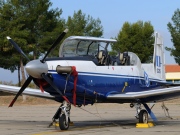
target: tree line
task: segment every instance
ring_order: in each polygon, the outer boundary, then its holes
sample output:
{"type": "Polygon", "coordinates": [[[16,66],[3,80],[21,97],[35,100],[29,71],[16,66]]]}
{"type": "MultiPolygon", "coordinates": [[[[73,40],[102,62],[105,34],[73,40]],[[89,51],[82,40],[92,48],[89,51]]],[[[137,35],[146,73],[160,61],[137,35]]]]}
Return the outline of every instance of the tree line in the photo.
{"type": "MultiPolygon", "coordinates": [[[[54,9],[52,7],[52,3],[48,0],[0,0],[0,68],[8,69],[12,71],[17,70],[19,71],[19,83],[20,81],[20,70],[21,68],[22,80],[25,80],[24,67],[23,67],[27,62],[27,60],[21,57],[17,51],[12,47],[6,38],[7,35],[14,39],[16,42],[31,60],[38,58],[46,52],[50,46],[58,36],[65,28],[70,29],[66,36],[67,37],[73,35],[102,37],[103,33],[103,27],[99,18],[95,19],[91,16],[84,13],[80,10],[74,12],[73,16],[68,16],[67,20],[61,17],[64,10],[58,8],[54,9]]],[[[140,58],[141,62],[150,62],[153,54],[154,33],[154,29],[150,22],[151,21],[144,22],[140,20],[134,23],[125,22],[119,32],[117,36],[112,38],[116,38],[118,42],[112,46],[112,53],[119,51],[122,52],[127,51],[131,51],[136,53],[140,58]]],[[[176,10],[172,18],[173,24],[168,23],[168,28],[171,34],[173,43],[174,43],[174,48],[167,48],[175,58],[176,62],[180,64],[180,57],[179,53],[180,47],[179,42],[180,44],[180,13],[179,9],[176,10]]],[[[54,51],[50,54],[53,56],[58,56],[58,49],[54,49],[54,51]]]]}

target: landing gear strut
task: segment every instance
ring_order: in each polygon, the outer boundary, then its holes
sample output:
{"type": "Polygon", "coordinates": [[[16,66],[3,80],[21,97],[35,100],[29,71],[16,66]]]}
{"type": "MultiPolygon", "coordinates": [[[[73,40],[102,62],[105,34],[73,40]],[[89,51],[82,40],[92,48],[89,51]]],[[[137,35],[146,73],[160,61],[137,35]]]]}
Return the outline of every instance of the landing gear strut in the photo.
{"type": "Polygon", "coordinates": [[[60,118],[59,119],[59,128],[62,130],[67,130],[69,128],[70,120],[70,114],[71,104],[66,101],[63,101],[63,102],[56,112],[52,119],[52,122],[49,126],[49,127],[53,125],[53,123],[56,123],[56,119],[60,118]]]}
{"type": "MultiPolygon", "coordinates": [[[[139,123],[148,123],[148,112],[144,109],[141,108],[141,104],[139,103],[135,103],[134,106],[136,108],[137,114],[135,116],[138,120],[139,118],[139,123]]],[[[132,105],[131,104],[131,106],[132,106],[132,105]]]]}

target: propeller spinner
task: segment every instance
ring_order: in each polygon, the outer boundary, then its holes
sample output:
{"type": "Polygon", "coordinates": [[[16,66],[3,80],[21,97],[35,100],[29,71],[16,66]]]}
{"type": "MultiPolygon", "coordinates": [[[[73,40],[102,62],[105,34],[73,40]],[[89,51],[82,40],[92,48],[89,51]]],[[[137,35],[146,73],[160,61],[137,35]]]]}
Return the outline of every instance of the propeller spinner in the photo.
{"type": "Polygon", "coordinates": [[[34,78],[42,78],[42,73],[46,73],[44,74],[48,73],[48,66],[46,62],[43,63],[39,60],[33,60],[29,62],[28,62],[25,67],[27,73],[34,78]]]}

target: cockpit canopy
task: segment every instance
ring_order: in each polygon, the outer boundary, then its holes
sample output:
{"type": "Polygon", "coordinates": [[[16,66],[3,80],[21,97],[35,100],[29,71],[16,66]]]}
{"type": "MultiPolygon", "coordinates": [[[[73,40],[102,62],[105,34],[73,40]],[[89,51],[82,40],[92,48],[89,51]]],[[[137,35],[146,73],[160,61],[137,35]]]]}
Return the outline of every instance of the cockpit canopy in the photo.
{"type": "Polygon", "coordinates": [[[67,38],[62,44],[60,48],[59,55],[59,57],[65,57],[80,56],[95,55],[101,50],[107,50],[108,45],[111,43],[113,43],[117,41],[113,39],[108,39],[92,37],[75,36],[70,36],[72,37],[67,38]]]}
{"type": "Polygon", "coordinates": [[[141,64],[141,63],[138,56],[134,53],[130,52],[117,52],[117,55],[115,56],[110,56],[108,52],[108,45],[109,45],[118,41],[114,40],[115,39],[108,39],[93,37],[76,36],[72,36],[65,39],[65,40],[62,44],[59,51],[59,57],[70,58],[70,57],[74,59],[82,59],[86,58],[91,61],[93,61],[96,65],[100,66],[107,65],[120,66],[118,65],[125,66],[140,66],[141,64]]]}

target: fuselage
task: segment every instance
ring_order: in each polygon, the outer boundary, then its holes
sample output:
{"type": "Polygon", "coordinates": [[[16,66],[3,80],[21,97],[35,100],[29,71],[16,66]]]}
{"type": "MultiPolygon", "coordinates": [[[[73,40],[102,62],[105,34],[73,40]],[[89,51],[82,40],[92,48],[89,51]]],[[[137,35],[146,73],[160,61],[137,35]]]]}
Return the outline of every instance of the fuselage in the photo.
{"type": "MultiPolygon", "coordinates": [[[[143,91],[152,90],[158,87],[161,87],[161,84],[165,82],[164,81],[159,79],[156,79],[149,75],[148,78],[145,78],[144,73],[145,71],[140,67],[136,65],[132,66],[131,65],[127,66],[113,66],[115,65],[97,66],[93,61],[93,60],[82,58],[77,58],[73,57],[75,58],[52,58],[46,59],[46,60],[48,67],[48,73],[52,76],[54,84],[61,90],[61,92],[65,94],[69,99],[71,102],[72,96],[72,91],[74,87],[74,76],[67,74],[58,74],[56,70],[57,65],[64,66],[75,66],[78,73],[76,88],[77,88],[76,93],[77,96],[79,101],[76,102],[79,104],[88,104],[92,104],[97,101],[100,102],[111,102],[106,100],[106,98],[108,94],[117,93],[138,92],[143,91]],[[149,85],[147,86],[146,82],[147,80],[145,79],[149,79],[148,80],[149,85]]],[[[57,97],[57,101],[59,101],[64,100],[59,97],[58,93],[54,91],[51,87],[46,88],[44,89],[52,95],[53,95],[57,97]]]]}

